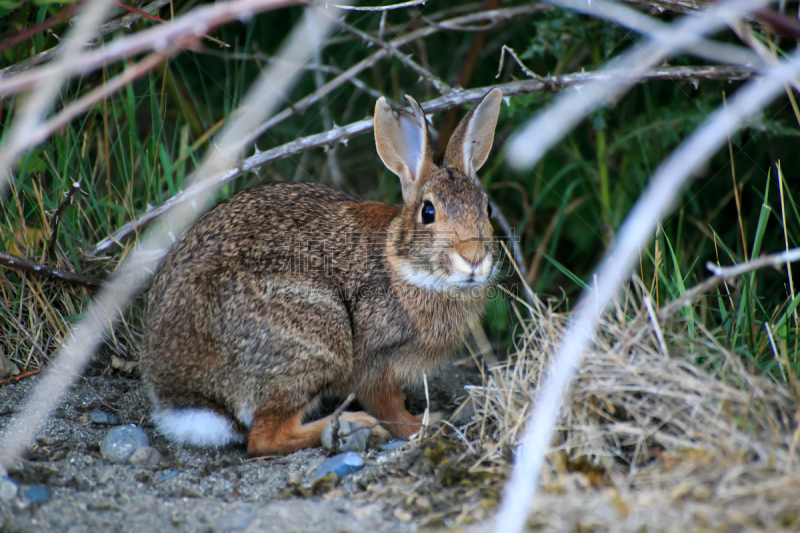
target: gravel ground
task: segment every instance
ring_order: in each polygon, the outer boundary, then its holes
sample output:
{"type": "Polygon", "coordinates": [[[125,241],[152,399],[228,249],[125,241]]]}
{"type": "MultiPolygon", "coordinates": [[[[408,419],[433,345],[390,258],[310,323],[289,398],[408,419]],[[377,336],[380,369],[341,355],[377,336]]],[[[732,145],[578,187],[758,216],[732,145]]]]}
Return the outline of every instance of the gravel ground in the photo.
{"type": "MultiPolygon", "coordinates": [[[[175,446],[156,433],[149,419],[149,403],[138,379],[116,375],[85,377],[69,391],[57,412],[39,434],[27,457],[9,470],[9,476],[19,490],[18,495],[0,501],[0,531],[63,531],[73,533],[88,531],[145,531],[404,532],[417,530],[417,518],[402,510],[404,488],[415,480],[386,474],[402,463],[406,471],[418,455],[407,448],[391,451],[368,450],[364,469],[335,483],[313,482],[314,469],[328,457],[323,449],[306,450],[281,458],[249,461],[244,447],[231,447],[216,451],[175,446]],[[151,445],[163,455],[163,463],[152,469],[124,464],[110,464],[102,458],[99,445],[112,426],[92,423],[92,413],[116,414],[120,424],[134,424],[146,431],[151,445]]],[[[465,375],[454,366],[448,366],[443,375],[430,381],[432,408],[450,411],[465,382],[475,382],[475,375],[465,375]]],[[[7,425],[37,380],[32,378],[0,388],[0,430],[7,425]]],[[[418,390],[411,393],[412,413],[425,400],[418,390]]]]}

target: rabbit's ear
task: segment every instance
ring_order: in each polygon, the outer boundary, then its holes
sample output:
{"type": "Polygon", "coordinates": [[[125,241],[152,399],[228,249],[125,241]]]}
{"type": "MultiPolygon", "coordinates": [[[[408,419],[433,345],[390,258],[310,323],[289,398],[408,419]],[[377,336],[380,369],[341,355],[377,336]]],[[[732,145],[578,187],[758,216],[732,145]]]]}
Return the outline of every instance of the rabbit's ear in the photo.
{"type": "Polygon", "coordinates": [[[444,164],[458,170],[468,177],[476,178],[476,172],[486,161],[492,145],[502,99],[502,93],[500,89],[496,88],[486,94],[483,98],[462,120],[449,140],[444,157],[444,164]]]}
{"type": "Polygon", "coordinates": [[[378,154],[388,169],[397,175],[401,181],[404,200],[410,197],[421,179],[432,163],[426,120],[423,111],[414,99],[405,95],[411,107],[412,113],[401,111],[395,115],[385,98],[381,97],[376,104],[374,122],[375,137],[378,154]]]}

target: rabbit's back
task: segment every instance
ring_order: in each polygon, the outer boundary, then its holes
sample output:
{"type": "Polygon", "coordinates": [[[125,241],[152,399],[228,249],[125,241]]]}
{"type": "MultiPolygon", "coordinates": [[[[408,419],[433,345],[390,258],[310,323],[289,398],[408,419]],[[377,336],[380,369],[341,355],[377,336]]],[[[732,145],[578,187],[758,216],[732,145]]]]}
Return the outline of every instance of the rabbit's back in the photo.
{"type": "Polygon", "coordinates": [[[192,273],[239,265],[253,268],[262,273],[270,272],[281,273],[288,255],[298,253],[304,245],[321,242],[326,235],[334,235],[360,233],[358,222],[351,214],[355,206],[364,202],[342,191],[321,184],[303,183],[281,184],[256,187],[239,192],[220,204],[198,220],[173,247],[156,275],[153,286],[156,290],[184,278],[192,273]]]}

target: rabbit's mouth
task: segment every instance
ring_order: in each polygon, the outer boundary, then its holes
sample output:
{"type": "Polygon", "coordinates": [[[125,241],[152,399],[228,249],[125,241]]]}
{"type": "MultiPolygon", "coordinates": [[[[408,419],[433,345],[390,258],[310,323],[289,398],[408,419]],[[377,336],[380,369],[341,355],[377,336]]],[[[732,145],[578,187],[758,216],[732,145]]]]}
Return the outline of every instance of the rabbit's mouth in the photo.
{"type": "Polygon", "coordinates": [[[447,255],[449,264],[444,268],[415,268],[409,263],[403,262],[400,272],[405,281],[413,286],[436,292],[456,291],[474,289],[480,289],[491,283],[496,270],[493,261],[493,253],[488,253],[476,264],[469,263],[454,251],[447,255]]]}

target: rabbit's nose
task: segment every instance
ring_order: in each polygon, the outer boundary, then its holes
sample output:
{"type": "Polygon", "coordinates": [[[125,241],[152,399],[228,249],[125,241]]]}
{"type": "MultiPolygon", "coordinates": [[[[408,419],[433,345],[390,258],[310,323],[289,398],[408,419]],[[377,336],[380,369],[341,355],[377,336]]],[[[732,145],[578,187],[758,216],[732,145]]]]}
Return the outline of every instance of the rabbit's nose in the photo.
{"type": "Polygon", "coordinates": [[[486,248],[481,240],[475,240],[463,240],[455,245],[455,249],[459,256],[469,263],[474,270],[486,256],[486,248]]]}

